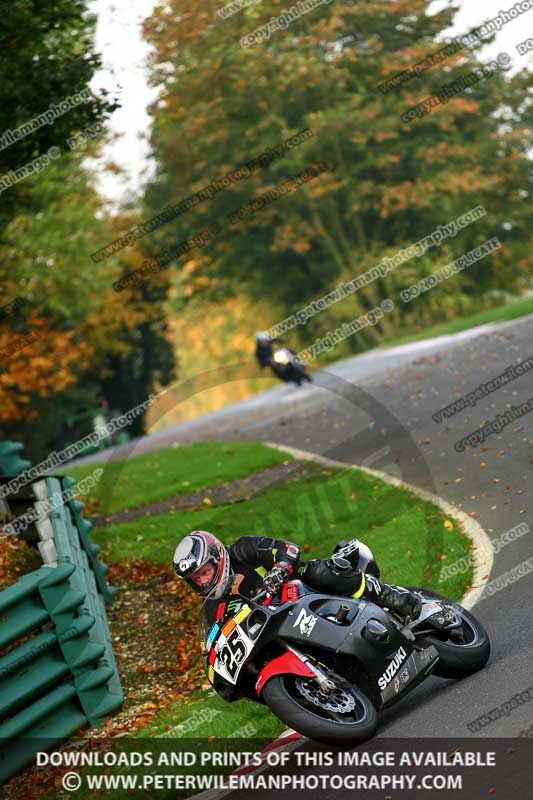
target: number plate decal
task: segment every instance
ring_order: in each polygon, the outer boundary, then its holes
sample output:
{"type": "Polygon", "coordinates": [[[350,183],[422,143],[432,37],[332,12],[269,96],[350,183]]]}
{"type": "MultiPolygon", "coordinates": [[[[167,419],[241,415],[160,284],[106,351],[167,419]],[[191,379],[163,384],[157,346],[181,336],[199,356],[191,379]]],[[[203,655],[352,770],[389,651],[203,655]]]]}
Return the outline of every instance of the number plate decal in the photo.
{"type": "Polygon", "coordinates": [[[215,658],[212,662],[213,670],[229,683],[236,684],[240,670],[254,646],[254,642],[248,637],[244,630],[238,623],[242,622],[252,611],[248,606],[244,606],[236,615],[225,623],[221,629],[214,645],[215,658]]]}

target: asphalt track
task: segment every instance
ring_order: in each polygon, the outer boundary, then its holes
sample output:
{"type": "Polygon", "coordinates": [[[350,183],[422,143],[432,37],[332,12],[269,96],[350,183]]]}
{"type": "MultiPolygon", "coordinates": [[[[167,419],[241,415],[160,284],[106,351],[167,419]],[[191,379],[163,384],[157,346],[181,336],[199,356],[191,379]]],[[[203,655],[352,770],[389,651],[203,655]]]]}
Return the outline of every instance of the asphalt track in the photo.
{"type": "MultiPolygon", "coordinates": [[[[472,448],[457,453],[453,444],[499,414],[533,397],[533,370],[437,425],[431,414],[533,355],[533,315],[507,324],[489,325],[459,334],[387,350],[374,351],[338,363],[315,376],[314,384],[302,387],[282,386],[193,421],[171,427],[115,450],[116,455],[137,454],[179,443],[211,439],[230,440],[240,439],[270,441],[297,447],[347,462],[361,464],[387,472],[440,496],[473,516],[494,540],[521,522],[528,522],[531,505],[528,480],[533,453],[533,412],[472,448]]],[[[378,737],[515,737],[533,724],[533,699],[473,734],[466,724],[533,685],[533,575],[532,571],[478,603],[474,610],[489,631],[493,652],[487,668],[460,683],[431,678],[383,716],[378,737]]],[[[495,556],[491,581],[533,556],[533,531],[502,548],[495,556]]]]}

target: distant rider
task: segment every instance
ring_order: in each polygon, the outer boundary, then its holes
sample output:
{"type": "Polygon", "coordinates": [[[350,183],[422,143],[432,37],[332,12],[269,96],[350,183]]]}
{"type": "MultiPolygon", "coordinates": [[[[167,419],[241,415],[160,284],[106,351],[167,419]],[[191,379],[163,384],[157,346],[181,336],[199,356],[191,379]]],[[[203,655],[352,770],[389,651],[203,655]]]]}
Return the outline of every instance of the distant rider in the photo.
{"type": "Polygon", "coordinates": [[[285,341],[280,337],[274,337],[270,338],[267,333],[262,332],[255,335],[256,346],[255,355],[260,367],[262,368],[271,364],[273,356],[272,344],[276,342],[281,343],[285,341]]]}

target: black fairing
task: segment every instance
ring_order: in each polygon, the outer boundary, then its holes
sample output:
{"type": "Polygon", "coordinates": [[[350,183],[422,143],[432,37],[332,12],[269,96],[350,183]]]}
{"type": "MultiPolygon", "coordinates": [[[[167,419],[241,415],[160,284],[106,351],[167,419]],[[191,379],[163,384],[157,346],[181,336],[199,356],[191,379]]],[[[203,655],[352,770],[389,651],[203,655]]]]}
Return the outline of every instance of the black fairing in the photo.
{"type": "Polygon", "coordinates": [[[385,611],[370,602],[343,597],[334,599],[326,595],[313,594],[305,596],[287,610],[283,620],[277,618],[277,635],[285,641],[293,643],[307,654],[312,647],[313,652],[329,653],[335,656],[334,662],[338,668],[349,669],[351,679],[364,689],[378,706],[382,705],[381,694],[377,682],[389,666],[394,656],[402,646],[408,658],[413,651],[413,644],[404,637],[385,611]],[[367,623],[371,620],[376,620],[385,628],[388,635],[388,641],[378,641],[368,634],[367,623]],[[306,616],[316,615],[317,619],[309,636],[301,630],[299,619],[305,621],[302,610],[306,616]],[[348,614],[344,624],[339,624],[325,617],[335,617],[341,605],[349,606],[348,614]]]}
{"type": "MultiPolygon", "coordinates": [[[[328,595],[313,592],[296,580],[301,597],[292,602],[275,601],[272,605],[262,606],[249,599],[238,598],[253,610],[240,624],[247,636],[254,641],[254,648],[245,661],[234,686],[215,672],[213,683],[214,688],[226,701],[245,696],[257,700],[254,688],[256,678],[264,663],[284,652],[278,640],[292,644],[301,652],[328,666],[361,688],[371,699],[378,708],[393,703],[424,679],[436,663],[437,655],[434,648],[414,647],[415,642],[405,637],[388,613],[369,601],[328,595]],[[338,624],[334,619],[342,604],[349,607],[344,623],[338,624]]],[[[203,607],[204,627],[203,640],[207,639],[206,630],[211,624],[213,610],[217,604],[206,602],[203,607]]],[[[220,623],[222,627],[234,614],[230,612],[220,623]]]]}

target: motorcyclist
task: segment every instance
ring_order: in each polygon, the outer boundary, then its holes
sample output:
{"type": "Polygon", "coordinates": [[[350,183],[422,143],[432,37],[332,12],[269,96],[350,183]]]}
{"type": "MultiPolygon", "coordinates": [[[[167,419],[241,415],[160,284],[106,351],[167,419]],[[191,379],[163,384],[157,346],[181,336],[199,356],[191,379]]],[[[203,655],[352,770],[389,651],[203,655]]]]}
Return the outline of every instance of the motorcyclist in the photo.
{"type": "Polygon", "coordinates": [[[402,620],[407,623],[418,617],[422,604],[420,597],[404,588],[381,582],[378,577],[361,571],[354,566],[358,559],[358,540],[350,542],[350,548],[338,550],[330,559],[302,562],[300,548],[291,542],[262,536],[242,536],[233,544],[227,547],[212,534],[205,531],[193,531],[178,542],[172,563],[176,574],[192,589],[203,597],[218,598],[222,596],[228,579],[232,573],[240,576],[239,593],[250,598],[262,587],[270,594],[274,594],[291,576],[298,577],[311,588],[326,593],[367,599],[394,612],[402,620]],[[349,552],[349,559],[342,555],[349,552]]]}
{"type": "Polygon", "coordinates": [[[284,340],[280,337],[274,337],[270,338],[267,333],[261,332],[255,335],[256,346],[255,355],[258,362],[261,368],[270,365],[273,357],[272,343],[276,342],[283,343],[284,340]]]}

